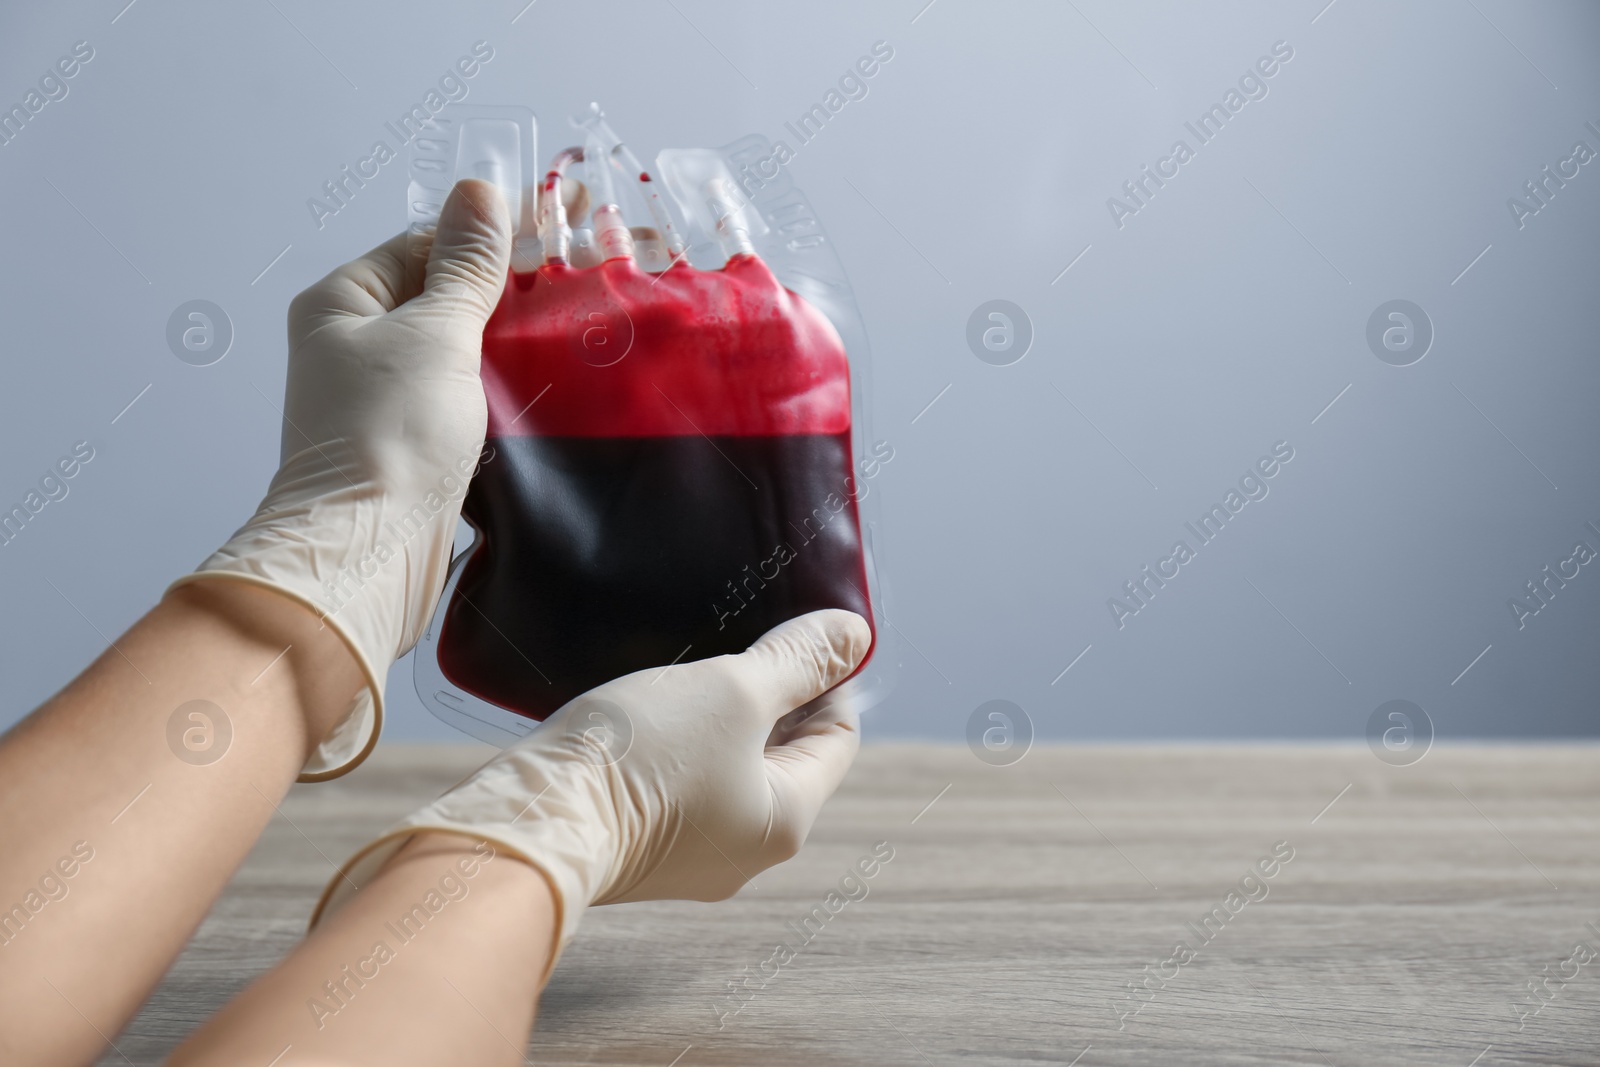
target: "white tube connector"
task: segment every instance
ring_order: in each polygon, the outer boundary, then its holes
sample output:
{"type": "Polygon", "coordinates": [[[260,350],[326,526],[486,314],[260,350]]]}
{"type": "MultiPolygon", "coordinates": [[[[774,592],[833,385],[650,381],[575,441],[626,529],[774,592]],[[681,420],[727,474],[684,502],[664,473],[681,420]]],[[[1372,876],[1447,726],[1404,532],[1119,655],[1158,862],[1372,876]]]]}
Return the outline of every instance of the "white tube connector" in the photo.
{"type": "Polygon", "coordinates": [[[561,173],[552,169],[547,175],[540,200],[538,215],[538,231],[546,263],[566,263],[570,254],[571,238],[571,229],[568,224],[565,207],[561,198],[561,173]]]}
{"type": "Polygon", "coordinates": [[[744,217],[744,201],[734,186],[723,177],[713,177],[703,187],[707,204],[715,221],[716,236],[725,256],[730,258],[738,254],[754,255],[754,246],[750,238],[749,227],[744,217]]]}
{"type": "Polygon", "coordinates": [[[633,258],[635,250],[635,243],[620,209],[617,205],[608,203],[597,206],[592,213],[595,239],[603,259],[607,261],[620,258],[633,258]]]}

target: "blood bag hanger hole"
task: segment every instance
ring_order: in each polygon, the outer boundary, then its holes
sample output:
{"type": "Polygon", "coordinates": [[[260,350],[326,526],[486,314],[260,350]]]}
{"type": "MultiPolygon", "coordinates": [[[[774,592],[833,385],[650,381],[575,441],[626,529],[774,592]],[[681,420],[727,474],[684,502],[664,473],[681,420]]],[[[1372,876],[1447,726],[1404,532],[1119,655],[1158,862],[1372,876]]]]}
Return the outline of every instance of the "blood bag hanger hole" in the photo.
{"type": "Polygon", "coordinates": [[[454,165],[454,179],[478,178],[495,185],[500,191],[507,205],[515,234],[522,233],[525,218],[523,207],[524,175],[523,171],[525,134],[517,122],[508,118],[474,118],[462,123],[458,132],[454,165]]]}
{"type": "Polygon", "coordinates": [[[495,184],[507,206],[513,235],[513,265],[528,269],[537,262],[529,258],[536,236],[535,197],[537,178],[537,120],[529,108],[506,105],[462,105],[438,114],[426,122],[410,142],[406,166],[407,257],[421,271],[442,211],[457,181],[471,178],[495,184]]]}

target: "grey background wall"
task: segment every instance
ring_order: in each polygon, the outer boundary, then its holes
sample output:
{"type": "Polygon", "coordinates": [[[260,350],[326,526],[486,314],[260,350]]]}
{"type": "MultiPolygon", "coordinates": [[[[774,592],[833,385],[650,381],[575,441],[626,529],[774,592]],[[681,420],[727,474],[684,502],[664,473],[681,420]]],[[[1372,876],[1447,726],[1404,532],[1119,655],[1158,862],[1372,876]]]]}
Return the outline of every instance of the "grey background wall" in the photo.
{"type": "MultiPolygon", "coordinates": [[[[481,39],[494,48],[467,99],[535,107],[545,156],[563,143],[567,116],[596,99],[648,159],[660,147],[722,144],[751,131],[777,138],[879,40],[895,56],[790,164],[849,267],[874,342],[873,427],[897,452],[880,480],[903,674],[868,732],[956,739],[984,700],[1016,701],[1045,738],[1361,737],[1374,707],[1400,697],[1424,707],[1442,737],[1594,735],[1599,677],[1600,565],[1586,565],[1521,625],[1508,601],[1584,542],[1600,550],[1596,342],[1600,318],[1600,162],[1580,162],[1575,142],[1600,152],[1600,9],[1588,2],[1453,2],[975,3],[966,0],[738,5],[699,0],[319,4],[300,0],[11,5],[0,40],[0,102],[10,108],[79,40],[94,56],[0,153],[7,222],[0,291],[6,354],[0,402],[0,501],[9,509],[80,439],[95,457],[0,553],[0,727],[50,694],[250,514],[275,465],[287,300],[307,283],[403,226],[404,163],[390,164],[320,229],[306,204],[481,39]],[[192,298],[219,304],[235,330],[228,356],[207,368],[180,362],[165,341],[168,315],[192,298]],[[969,315],[993,298],[1013,301],[1031,322],[1032,348],[1007,367],[980,361],[966,343],[969,315]],[[1395,367],[1368,345],[1368,318],[1395,298],[1420,306],[1433,336],[1421,361],[1395,367]],[[1184,530],[1281,441],[1294,455],[1209,545],[1184,530]],[[1197,554],[1121,627],[1107,601],[1182,538],[1197,554]],[[1293,52],[1206,144],[1187,129],[1277,45],[1293,52]],[[1140,204],[1122,191],[1146,165],[1177,171],[1140,204]],[[1523,188],[1547,166],[1570,175],[1538,205],[1523,188]],[[1194,158],[1161,165],[1181,138],[1194,158]],[[1509,197],[1540,209],[1518,220],[1509,197]]],[[[423,712],[403,660],[391,678],[392,737],[455,737],[423,712]]]]}

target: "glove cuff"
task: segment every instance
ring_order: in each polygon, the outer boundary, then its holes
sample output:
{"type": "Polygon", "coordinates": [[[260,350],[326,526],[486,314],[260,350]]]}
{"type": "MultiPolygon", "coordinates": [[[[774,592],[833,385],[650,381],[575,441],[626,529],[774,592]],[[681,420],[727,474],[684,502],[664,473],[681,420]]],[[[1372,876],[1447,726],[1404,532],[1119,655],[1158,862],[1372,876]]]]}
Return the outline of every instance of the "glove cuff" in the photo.
{"type": "Polygon", "coordinates": [[[426,807],[412,814],[354,854],[328,883],[310,921],[310,929],[344,905],[415,834],[427,831],[447,832],[489,843],[497,852],[517,859],[537,869],[550,886],[556,912],[557,936],[541,986],[575,934],[584,911],[616,876],[619,830],[609,808],[607,779],[603,768],[588,762],[581,750],[564,760],[559,781],[544,774],[552,754],[543,751],[537,761],[517,758],[526,754],[512,748],[426,807]]]}
{"type": "Polygon", "coordinates": [[[284,460],[256,514],[195,571],[173,585],[215,576],[247,581],[275,590],[307,606],[346,642],[367,683],[336,728],[318,745],[302,771],[300,781],[320,781],[341,776],[362,762],[375,746],[383,723],[384,689],[388,667],[415,642],[433,609],[448,563],[460,503],[434,492],[417,496],[424,502],[409,509],[363,473],[373,466],[341,439],[302,450],[284,460]]]}
{"type": "Polygon", "coordinates": [[[319,782],[343,776],[363,762],[375,748],[384,720],[385,672],[377,671],[353,633],[338,617],[329,614],[323,605],[281,582],[247,570],[231,569],[216,563],[216,556],[201,565],[201,569],[177,579],[168,586],[167,592],[183,586],[206,581],[234,581],[265,588],[299,603],[313,613],[344,642],[362,674],[364,685],[336,727],[313,749],[296,780],[303,783],[319,782]]]}
{"type": "Polygon", "coordinates": [[[346,442],[335,440],[288,457],[276,473],[257,512],[192,574],[179,579],[172,587],[207,578],[241,580],[274,590],[306,606],[340,637],[354,655],[366,684],[338,725],[319,743],[300,774],[300,781],[319,781],[341,776],[363,761],[375,745],[383,722],[384,686],[388,667],[397,655],[404,606],[387,586],[402,588],[411,583],[397,573],[408,565],[383,545],[384,492],[361,473],[368,467],[346,442]]]}

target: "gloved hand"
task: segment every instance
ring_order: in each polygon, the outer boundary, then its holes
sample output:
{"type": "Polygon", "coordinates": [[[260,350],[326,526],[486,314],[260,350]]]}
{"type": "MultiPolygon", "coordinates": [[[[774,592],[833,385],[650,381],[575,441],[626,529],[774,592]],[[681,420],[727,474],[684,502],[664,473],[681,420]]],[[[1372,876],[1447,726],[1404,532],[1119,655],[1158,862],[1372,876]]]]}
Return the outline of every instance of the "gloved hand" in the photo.
{"type": "Polygon", "coordinates": [[[351,648],[368,686],[306,764],[301,781],[340,776],[366,757],[381,730],[384,680],[391,663],[417,642],[436,604],[447,569],[463,496],[483,444],[487,411],[479,374],[483,327],[499,300],[509,260],[511,223],[499,191],[483,181],[459,183],[445,204],[434,237],[401,235],[335,271],[294,299],[289,312],[289,354],[280,466],[256,515],[198,569],[178,582],[231,579],[267,585],[317,611],[351,648]]]}
{"type": "Polygon", "coordinates": [[[525,738],[355,854],[326,888],[311,925],[337,909],[419,830],[447,831],[490,842],[497,851],[526,861],[545,874],[556,900],[559,936],[551,967],[589,904],[656,899],[722,900],[734,894],[750,877],[796,854],[825,801],[840,783],[859,746],[857,716],[843,699],[797,721],[790,714],[848,676],[871,646],[871,632],[861,616],[835,608],[801,616],[770,630],[744,653],[637,672],[593,689],[565,705],[525,738]]]}

